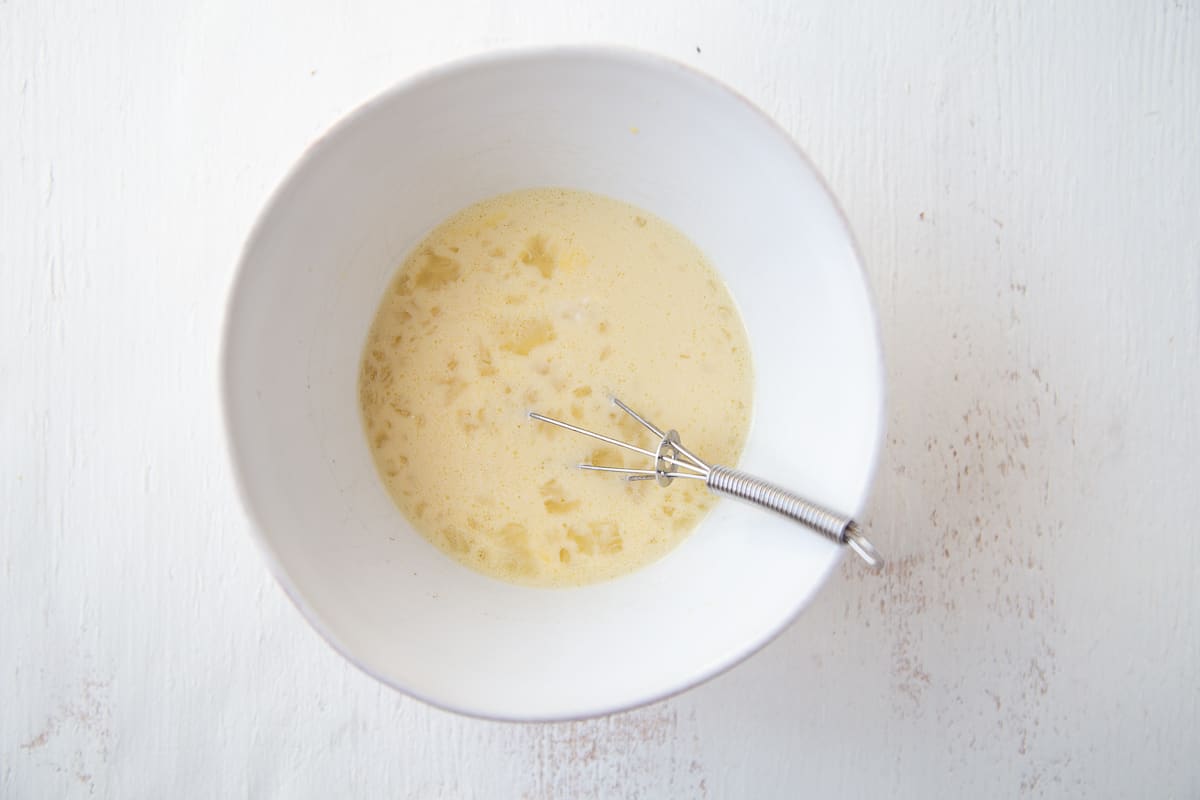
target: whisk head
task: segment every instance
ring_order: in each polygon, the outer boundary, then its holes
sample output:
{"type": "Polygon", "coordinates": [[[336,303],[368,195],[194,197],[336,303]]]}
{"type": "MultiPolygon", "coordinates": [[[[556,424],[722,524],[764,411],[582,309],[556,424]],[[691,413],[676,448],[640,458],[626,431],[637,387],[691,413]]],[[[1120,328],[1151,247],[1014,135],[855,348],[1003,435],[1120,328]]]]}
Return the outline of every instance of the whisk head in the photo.
{"type": "Polygon", "coordinates": [[[658,441],[657,448],[653,451],[531,411],[528,417],[635,452],[654,459],[654,469],[642,469],[604,466],[584,463],[577,465],[580,469],[623,474],[628,481],[655,480],[661,486],[668,486],[675,478],[707,481],[713,467],[682,445],[678,432],[672,429],[665,431],[655,425],[614,396],[612,402],[650,432],[658,441]]]}

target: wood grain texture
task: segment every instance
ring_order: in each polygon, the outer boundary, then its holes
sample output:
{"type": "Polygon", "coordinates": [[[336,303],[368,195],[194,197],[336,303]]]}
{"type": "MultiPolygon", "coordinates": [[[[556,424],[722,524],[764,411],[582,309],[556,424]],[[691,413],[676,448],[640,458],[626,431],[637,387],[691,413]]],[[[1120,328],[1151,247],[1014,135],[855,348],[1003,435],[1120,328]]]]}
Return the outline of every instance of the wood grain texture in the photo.
{"type": "Polygon", "coordinates": [[[502,797],[1107,796],[1193,797],[1200,793],[1200,621],[1197,468],[1200,422],[1200,8],[1193,2],[996,3],[722,2],[497,3],[467,0],[435,4],[205,3],[172,7],[140,0],[101,4],[0,2],[0,796],[502,797]],[[879,306],[888,364],[890,434],[867,523],[893,563],[878,577],[847,563],[804,617],[762,653],[710,684],[650,708],[585,723],[519,726],[457,718],[383,689],[332,654],[287,603],[257,556],[229,481],[216,402],[216,348],[224,296],[243,237],[266,196],[308,142],[354,105],[424,66],[497,46],[575,41],[624,42],[693,63],[744,92],[791,131],[831,182],[859,237],[879,306]]]}

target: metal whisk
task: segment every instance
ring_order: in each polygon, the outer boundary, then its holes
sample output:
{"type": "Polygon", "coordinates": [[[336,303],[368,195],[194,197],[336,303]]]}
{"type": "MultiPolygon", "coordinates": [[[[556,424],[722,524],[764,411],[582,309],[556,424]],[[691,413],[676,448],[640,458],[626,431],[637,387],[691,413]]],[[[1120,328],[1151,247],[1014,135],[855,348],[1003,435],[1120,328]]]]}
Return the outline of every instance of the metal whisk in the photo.
{"type": "Polygon", "coordinates": [[[529,412],[530,418],[578,433],[655,459],[653,469],[642,469],[580,464],[579,469],[624,474],[629,481],[654,480],[661,486],[666,486],[676,479],[702,480],[713,493],[747,501],[776,512],[805,525],[838,544],[849,546],[871,568],[878,571],[883,565],[883,559],[861,532],[853,519],[821,507],[790,491],[738,470],[719,465],[710,465],[684,446],[677,431],[660,429],[614,396],[612,402],[644,427],[659,440],[656,450],[645,449],[535,412],[529,412]]]}

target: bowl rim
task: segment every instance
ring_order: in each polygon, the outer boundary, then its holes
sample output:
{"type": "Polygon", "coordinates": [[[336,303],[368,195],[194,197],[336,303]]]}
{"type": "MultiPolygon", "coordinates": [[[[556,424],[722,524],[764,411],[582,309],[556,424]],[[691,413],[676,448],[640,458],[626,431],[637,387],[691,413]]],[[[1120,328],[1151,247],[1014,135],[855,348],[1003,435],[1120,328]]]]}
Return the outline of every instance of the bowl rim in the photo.
{"type": "Polygon", "coordinates": [[[669,70],[700,81],[740,102],[754,115],[766,122],[814,176],[833,208],[851,250],[871,312],[868,319],[877,357],[876,362],[880,399],[875,439],[867,471],[867,495],[876,480],[886,434],[886,377],[883,346],[875,298],[860,249],[844,209],[824,177],[788,131],[740,92],[693,66],[661,54],[627,46],[603,44],[556,44],[552,45],[499,47],[456,58],[414,72],[346,112],[304,148],[259,208],[240,249],[223,310],[218,355],[218,389],[225,449],[239,502],[250,523],[250,532],[271,574],[296,609],[325,642],[357,669],[389,688],[441,710],[479,719],[507,722],[552,722],[585,720],[635,709],[675,697],[727,672],[768,646],[806,610],[845,556],[845,548],[838,548],[805,597],[768,632],[750,645],[701,670],[671,688],[633,697],[616,705],[591,706],[584,704],[555,713],[532,715],[498,713],[429,694],[386,676],[359,659],[310,607],[269,543],[265,525],[250,494],[249,480],[240,462],[234,430],[234,392],[231,371],[235,311],[250,268],[250,259],[272,211],[292,189],[304,169],[340,134],[362,120],[375,106],[390,102],[418,87],[450,77],[506,63],[562,59],[601,59],[656,70],[669,70]]]}

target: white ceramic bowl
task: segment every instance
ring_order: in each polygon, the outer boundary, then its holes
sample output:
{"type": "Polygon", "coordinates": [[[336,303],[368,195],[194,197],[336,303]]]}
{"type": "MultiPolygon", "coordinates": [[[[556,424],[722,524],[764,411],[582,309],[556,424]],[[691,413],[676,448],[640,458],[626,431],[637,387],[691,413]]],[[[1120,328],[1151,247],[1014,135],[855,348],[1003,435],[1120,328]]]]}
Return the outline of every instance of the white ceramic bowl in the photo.
{"type": "Polygon", "coordinates": [[[586,588],[551,590],[510,586],[474,573],[445,557],[412,529],[385,492],[373,466],[360,424],[356,383],[361,347],[384,288],[409,249],[445,217],[477,200],[523,187],[562,186],[602,193],[651,210],[690,235],[724,276],[749,328],[756,378],[753,424],[741,466],[845,512],[859,511],[869,490],[881,438],[883,391],[881,355],[869,293],[848,225],[821,179],[787,134],[739,95],[684,66],[629,51],[569,48],[490,55],[440,68],[402,84],[354,112],[310,148],[265,208],[246,246],[230,299],[223,349],[223,402],[234,469],[243,499],[275,576],[315,628],[351,661],[383,682],[438,706],[484,717],[522,720],[576,718],[632,707],[683,690],[728,668],[770,640],[799,613],[839,561],[842,551],[813,533],[758,509],[723,500],[682,546],[660,561],[627,577],[586,588]]]}

